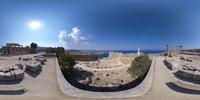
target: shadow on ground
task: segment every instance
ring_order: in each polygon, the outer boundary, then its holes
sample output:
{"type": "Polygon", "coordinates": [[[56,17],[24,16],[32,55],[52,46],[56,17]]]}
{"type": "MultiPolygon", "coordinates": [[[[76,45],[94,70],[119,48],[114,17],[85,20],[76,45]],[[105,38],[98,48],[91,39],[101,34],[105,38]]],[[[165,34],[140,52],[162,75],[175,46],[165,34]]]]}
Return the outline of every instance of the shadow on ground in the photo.
{"type": "Polygon", "coordinates": [[[200,91],[190,90],[186,89],[176,86],[171,82],[166,83],[166,85],[171,89],[177,92],[179,92],[187,94],[198,94],[199,96],[200,92],[200,91]]]}
{"type": "Polygon", "coordinates": [[[42,71],[42,67],[40,70],[35,73],[30,71],[31,70],[25,70],[25,74],[26,73],[30,76],[34,78],[36,78],[42,71]]]}
{"type": "Polygon", "coordinates": [[[178,71],[172,74],[174,75],[174,76],[179,79],[183,81],[189,82],[195,84],[200,85],[200,81],[198,81],[190,79],[185,78],[178,75],[178,71]]]}
{"type": "Polygon", "coordinates": [[[0,95],[20,95],[25,93],[25,91],[23,90],[21,91],[0,91],[0,95]]]}
{"type": "Polygon", "coordinates": [[[4,81],[0,81],[0,85],[13,85],[21,83],[23,79],[19,79],[21,80],[12,80],[4,81]]]}

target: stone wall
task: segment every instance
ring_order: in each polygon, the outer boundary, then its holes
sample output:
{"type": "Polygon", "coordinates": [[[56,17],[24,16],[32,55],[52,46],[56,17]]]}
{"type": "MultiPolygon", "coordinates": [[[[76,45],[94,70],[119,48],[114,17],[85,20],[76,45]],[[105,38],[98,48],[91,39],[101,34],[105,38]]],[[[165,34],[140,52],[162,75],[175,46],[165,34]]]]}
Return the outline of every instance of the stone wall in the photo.
{"type": "Polygon", "coordinates": [[[49,53],[54,53],[58,54],[61,53],[65,53],[64,50],[64,48],[63,47],[59,47],[55,48],[50,47],[44,50],[46,51],[44,52],[49,53]]]}
{"type": "Polygon", "coordinates": [[[135,57],[137,55],[134,53],[128,53],[124,54],[120,52],[109,52],[109,57],[110,59],[123,58],[135,57]]]}
{"type": "Polygon", "coordinates": [[[187,49],[183,51],[187,52],[191,52],[200,53],[200,49],[187,49]]]}
{"type": "Polygon", "coordinates": [[[1,53],[4,54],[12,55],[25,54],[29,54],[30,52],[29,46],[23,47],[22,45],[15,43],[7,43],[6,46],[2,46],[1,53]]]}
{"type": "Polygon", "coordinates": [[[120,52],[109,52],[109,59],[113,59],[114,60],[118,59],[121,63],[125,64],[129,64],[132,63],[132,62],[135,58],[137,55],[138,54],[132,53],[128,53],[124,54],[120,52]]]}
{"type": "Polygon", "coordinates": [[[70,55],[77,61],[97,61],[97,58],[95,54],[90,54],[92,55],[70,55]]]}

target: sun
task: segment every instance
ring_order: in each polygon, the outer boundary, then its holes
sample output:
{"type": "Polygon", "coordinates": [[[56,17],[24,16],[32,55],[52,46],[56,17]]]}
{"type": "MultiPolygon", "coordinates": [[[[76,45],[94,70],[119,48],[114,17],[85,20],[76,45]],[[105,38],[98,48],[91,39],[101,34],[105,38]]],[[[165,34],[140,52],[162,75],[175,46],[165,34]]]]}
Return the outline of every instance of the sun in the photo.
{"type": "Polygon", "coordinates": [[[29,28],[36,29],[41,27],[41,23],[37,21],[33,21],[31,22],[30,22],[29,26],[31,27],[29,28]]]}

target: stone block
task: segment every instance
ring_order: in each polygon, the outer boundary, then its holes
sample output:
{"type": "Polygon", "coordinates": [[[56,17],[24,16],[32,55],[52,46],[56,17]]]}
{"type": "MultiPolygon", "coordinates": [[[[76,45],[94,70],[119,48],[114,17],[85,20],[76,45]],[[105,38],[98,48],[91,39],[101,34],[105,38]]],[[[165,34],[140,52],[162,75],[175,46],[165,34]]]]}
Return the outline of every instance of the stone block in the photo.
{"type": "Polygon", "coordinates": [[[17,64],[14,66],[18,66],[22,71],[23,69],[23,65],[21,64],[17,64]]]}
{"type": "Polygon", "coordinates": [[[4,80],[12,80],[12,76],[10,72],[6,72],[5,74],[4,72],[4,80]]]}
{"type": "Polygon", "coordinates": [[[33,61],[33,62],[26,64],[26,69],[32,71],[32,72],[36,72],[40,70],[42,67],[40,63],[36,61],[33,61]]]}
{"type": "Polygon", "coordinates": [[[36,58],[38,59],[36,59],[34,60],[40,62],[40,64],[44,65],[45,64],[44,61],[45,63],[44,59],[39,58],[41,59],[36,58]]]}
{"type": "Polygon", "coordinates": [[[19,80],[17,79],[23,79],[24,77],[24,71],[20,69],[16,70],[13,71],[15,75],[15,79],[19,80]]]}
{"type": "Polygon", "coordinates": [[[14,70],[13,66],[11,66],[10,65],[9,70],[14,70]]]}
{"type": "Polygon", "coordinates": [[[9,67],[5,67],[6,72],[9,72],[10,71],[9,67]]]}
{"type": "Polygon", "coordinates": [[[4,80],[4,72],[0,72],[0,80],[4,80]]]}
{"type": "Polygon", "coordinates": [[[14,71],[10,71],[12,79],[13,81],[15,79],[15,75],[14,71]]]}
{"type": "Polygon", "coordinates": [[[0,72],[2,72],[3,67],[1,65],[0,68],[0,72]]]}
{"type": "Polygon", "coordinates": [[[180,67],[178,64],[178,63],[173,62],[169,59],[165,59],[164,64],[165,62],[165,64],[169,69],[174,70],[181,68],[180,67]]]}
{"type": "Polygon", "coordinates": [[[2,67],[2,72],[7,72],[7,71],[6,67],[2,67]]]}
{"type": "Polygon", "coordinates": [[[191,79],[192,79],[194,71],[189,70],[185,70],[183,74],[184,76],[185,77],[191,79]]]}
{"type": "Polygon", "coordinates": [[[181,69],[185,70],[188,70],[188,67],[184,67],[181,69]]]}
{"type": "Polygon", "coordinates": [[[17,66],[13,66],[14,70],[16,70],[21,69],[17,66]]]}

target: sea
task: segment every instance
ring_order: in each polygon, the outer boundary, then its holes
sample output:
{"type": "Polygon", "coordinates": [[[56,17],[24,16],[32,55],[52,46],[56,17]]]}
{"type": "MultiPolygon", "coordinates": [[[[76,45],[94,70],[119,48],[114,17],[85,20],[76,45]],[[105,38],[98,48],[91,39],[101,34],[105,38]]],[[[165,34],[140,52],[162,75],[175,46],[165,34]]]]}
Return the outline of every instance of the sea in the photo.
{"type": "MultiPolygon", "coordinates": [[[[109,54],[108,53],[111,52],[120,52],[124,54],[129,53],[136,53],[139,51],[137,50],[81,50],[79,51],[86,52],[96,53],[101,52],[107,52],[107,53],[99,54],[101,55],[96,55],[98,59],[99,58],[109,57],[109,54]]],[[[144,54],[148,54],[161,53],[166,52],[166,50],[140,50],[140,52],[142,52],[144,54]]]]}

